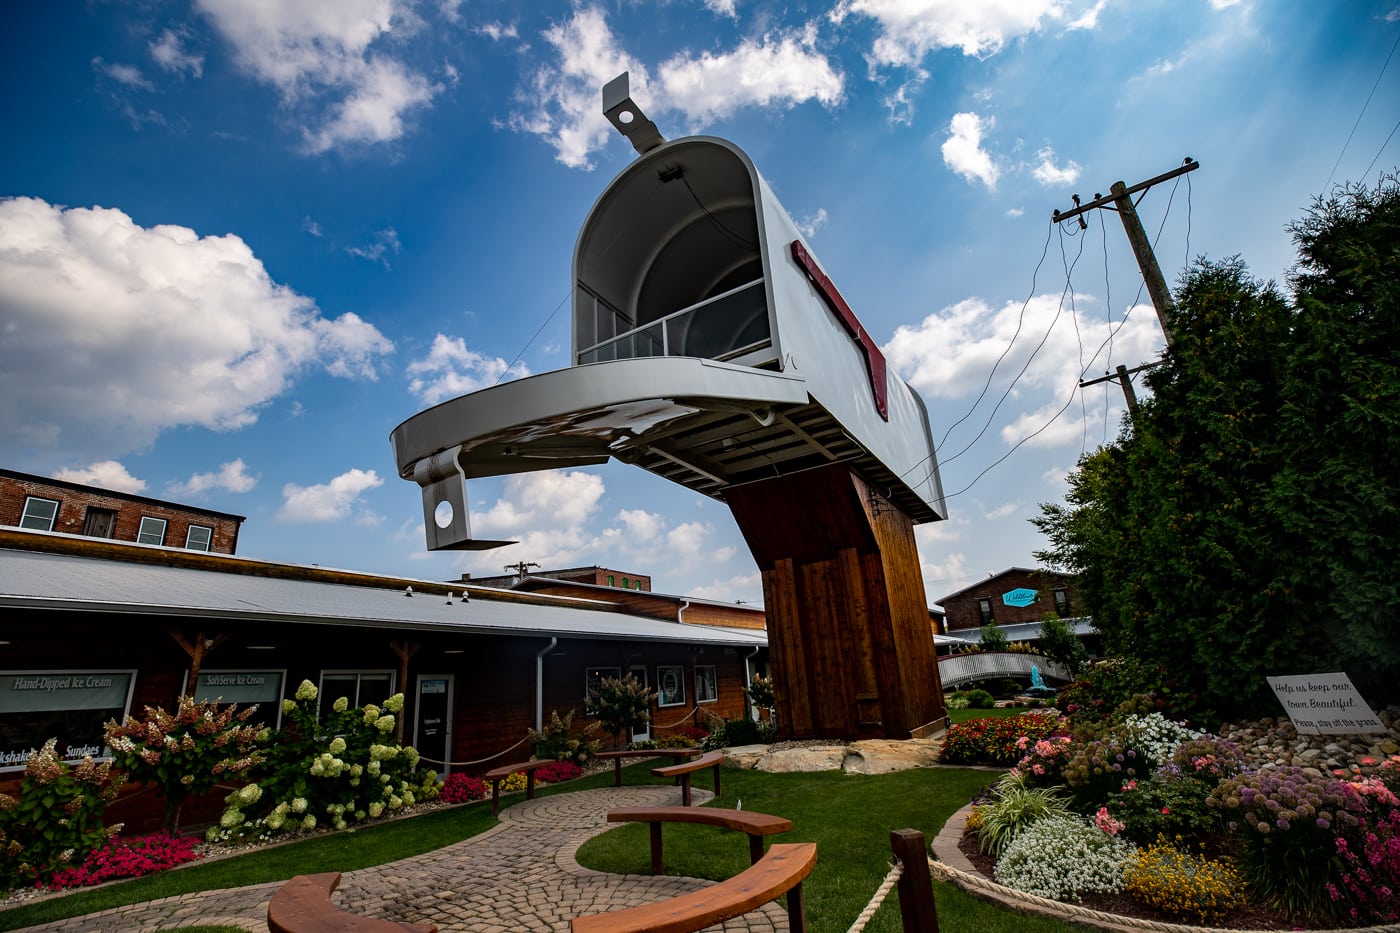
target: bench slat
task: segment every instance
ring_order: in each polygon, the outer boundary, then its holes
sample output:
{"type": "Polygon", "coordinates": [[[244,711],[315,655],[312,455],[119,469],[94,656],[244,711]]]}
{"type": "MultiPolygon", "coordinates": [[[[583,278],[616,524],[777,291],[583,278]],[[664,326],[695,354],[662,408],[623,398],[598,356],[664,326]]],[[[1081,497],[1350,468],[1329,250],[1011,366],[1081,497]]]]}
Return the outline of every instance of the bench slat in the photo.
{"type": "MultiPolygon", "coordinates": [[[[797,892],[796,902],[801,903],[800,886],[815,864],[818,850],[814,843],[774,844],[758,863],[728,880],[662,901],[617,911],[575,918],[571,922],[572,933],[689,933],[749,912],[789,891],[797,892]]],[[[789,918],[792,930],[805,929],[805,922],[798,913],[789,918]]]]}
{"type": "Polygon", "coordinates": [[[267,922],[270,933],[436,933],[438,927],[434,924],[412,924],[352,914],[342,910],[330,901],[330,896],[341,880],[341,872],[328,872],[319,874],[294,876],[277,889],[268,907],[267,922]]]}
{"type": "Polygon", "coordinates": [[[792,826],[790,819],[752,811],[718,808],[681,806],[683,807],[621,807],[610,810],[607,816],[607,822],[648,822],[650,831],[651,874],[658,875],[664,873],[664,865],[661,824],[667,822],[714,825],[747,833],[751,864],[757,863],[764,855],[763,836],[790,831],[792,826]]]}

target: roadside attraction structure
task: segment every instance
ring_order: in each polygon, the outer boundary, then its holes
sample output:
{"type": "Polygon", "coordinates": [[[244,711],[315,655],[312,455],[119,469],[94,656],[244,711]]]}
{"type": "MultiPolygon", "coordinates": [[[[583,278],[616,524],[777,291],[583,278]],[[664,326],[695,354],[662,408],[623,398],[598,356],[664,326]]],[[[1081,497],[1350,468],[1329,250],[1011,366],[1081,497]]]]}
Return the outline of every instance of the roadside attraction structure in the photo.
{"type": "Polygon", "coordinates": [[[428,549],[484,549],[512,543],[471,537],[465,487],[468,479],[602,463],[616,457],[728,504],[762,573],[780,738],[904,738],[933,731],[945,714],[913,525],[947,518],[926,410],[919,396],[894,373],[747,155],[730,141],[701,135],[666,141],[631,99],[625,72],[603,88],[603,112],[640,155],[605,188],[582,225],[573,256],[572,365],[464,395],[415,414],[390,434],[399,475],[421,485],[428,549]]]}

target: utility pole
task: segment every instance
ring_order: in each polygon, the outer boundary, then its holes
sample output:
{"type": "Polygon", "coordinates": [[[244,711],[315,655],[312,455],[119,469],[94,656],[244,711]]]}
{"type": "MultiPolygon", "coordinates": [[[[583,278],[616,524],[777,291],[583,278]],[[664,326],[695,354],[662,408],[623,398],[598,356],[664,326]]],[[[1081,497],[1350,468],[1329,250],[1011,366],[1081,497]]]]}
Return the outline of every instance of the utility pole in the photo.
{"type": "MultiPolygon", "coordinates": [[[[1076,207],[1064,212],[1055,209],[1051,220],[1058,222],[1078,217],[1089,210],[1102,207],[1118,212],[1157,314],[1168,348],[1172,346],[1173,341],[1170,320],[1174,307],[1170,292],[1152,250],[1151,244],[1137,214],[1131,195],[1140,191],[1144,192],[1155,185],[1195,170],[1200,164],[1188,156],[1181,167],[1130,187],[1119,180],[1112,185],[1108,197],[1095,193],[1094,200],[1080,206],[1078,195],[1073,196],[1076,207]]],[[[1082,229],[1088,227],[1081,217],[1079,222],[1082,229]]]]}
{"type": "Polygon", "coordinates": [[[540,565],[535,562],[526,562],[522,561],[514,564],[505,565],[504,569],[517,571],[519,580],[524,580],[530,567],[539,567],[540,565]]]}
{"type": "Polygon", "coordinates": [[[1144,370],[1151,368],[1156,364],[1144,364],[1130,370],[1120,363],[1115,372],[1096,379],[1079,382],[1080,387],[1084,388],[1115,379],[1120,382],[1126,399],[1130,415],[1136,415],[1138,403],[1130,376],[1144,370]]]}

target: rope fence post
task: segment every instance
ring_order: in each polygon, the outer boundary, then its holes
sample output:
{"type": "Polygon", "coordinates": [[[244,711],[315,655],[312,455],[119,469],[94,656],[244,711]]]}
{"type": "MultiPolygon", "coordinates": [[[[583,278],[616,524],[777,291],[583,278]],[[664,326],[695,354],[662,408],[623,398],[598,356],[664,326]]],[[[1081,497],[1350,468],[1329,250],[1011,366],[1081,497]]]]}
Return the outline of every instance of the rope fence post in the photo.
{"type": "Polygon", "coordinates": [[[904,867],[897,884],[904,933],[940,933],[928,864],[928,851],[924,834],[912,829],[891,830],[890,841],[894,857],[904,867]]]}

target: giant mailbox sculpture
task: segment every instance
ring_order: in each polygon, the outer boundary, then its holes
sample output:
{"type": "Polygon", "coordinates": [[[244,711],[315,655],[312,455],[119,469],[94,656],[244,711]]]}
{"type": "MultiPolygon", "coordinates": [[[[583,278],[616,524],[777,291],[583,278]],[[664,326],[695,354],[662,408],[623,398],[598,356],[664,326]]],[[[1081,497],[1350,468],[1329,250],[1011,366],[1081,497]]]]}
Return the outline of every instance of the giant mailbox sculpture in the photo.
{"type": "Polygon", "coordinates": [[[912,525],[946,517],[926,411],[916,392],[887,370],[884,358],[805,244],[804,239],[745,153],[727,140],[700,136],[666,142],[630,99],[625,74],[604,87],[604,112],[641,154],[603,192],[584,223],[575,246],[572,366],[463,395],[415,415],[391,432],[399,474],[421,485],[429,549],[480,549],[511,543],[471,538],[465,489],[467,479],[621,460],[728,503],[762,573],[781,737],[909,737],[943,717],[942,695],[912,525]]]}

